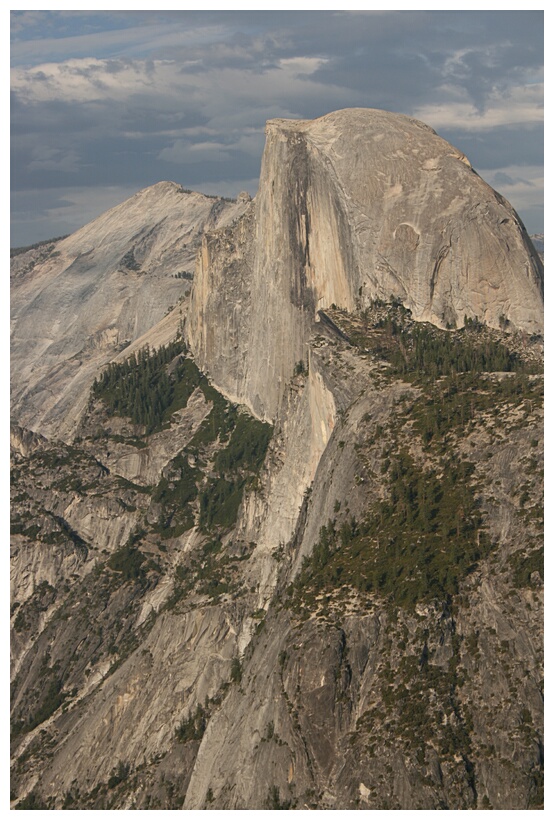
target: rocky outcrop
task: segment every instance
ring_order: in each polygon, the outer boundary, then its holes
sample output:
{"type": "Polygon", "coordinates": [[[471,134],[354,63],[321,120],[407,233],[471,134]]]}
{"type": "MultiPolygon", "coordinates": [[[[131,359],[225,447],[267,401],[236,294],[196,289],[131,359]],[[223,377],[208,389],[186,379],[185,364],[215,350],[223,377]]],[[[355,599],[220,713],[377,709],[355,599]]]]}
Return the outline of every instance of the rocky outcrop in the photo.
{"type": "Polygon", "coordinates": [[[318,310],[335,304],[348,309],[366,306],[373,298],[399,297],[417,320],[430,321],[442,327],[461,327],[466,315],[494,327],[510,325],[533,333],[542,329],[542,265],[513,208],[475,173],[466,157],[422,123],[402,115],[367,109],[348,109],[311,121],[269,120],[258,194],[250,212],[235,227],[205,237],[197,268],[188,338],[198,360],[225,393],[249,405],[259,416],[273,420],[278,414],[285,386],[297,363],[306,359],[306,341],[318,310]]]}
{"type": "Polygon", "coordinates": [[[39,434],[24,428],[18,425],[13,425],[10,429],[10,445],[11,449],[26,457],[36,450],[47,444],[47,439],[39,434]]]}
{"type": "MultiPolygon", "coordinates": [[[[399,450],[390,427],[406,417],[406,443],[415,444],[413,425],[417,414],[398,410],[417,403],[419,390],[404,382],[384,384],[377,373],[368,373],[367,362],[319,341],[310,361],[334,381],[335,394],[345,400],[299,516],[295,537],[271,556],[278,588],[270,600],[262,630],[252,637],[244,656],[241,686],[234,687],[212,720],[202,741],[186,793],[184,809],[260,807],[268,808],[369,809],[521,808],[539,804],[542,760],[542,583],[538,574],[520,587],[512,573],[522,555],[522,544],[537,548],[541,538],[517,508],[530,471],[540,483],[541,468],[530,456],[529,444],[540,436],[540,411],[524,420],[516,408],[496,419],[484,412],[466,439],[449,438],[450,454],[459,447],[476,469],[474,481],[490,534],[497,548],[469,574],[453,604],[421,604],[412,615],[396,607],[374,605],[348,588],[340,601],[340,580],[320,592],[304,612],[291,617],[285,594],[286,582],[301,573],[302,560],[311,554],[323,523],[359,518],[386,490],[387,458],[399,450]]],[[[296,595],[305,599],[312,595],[302,574],[296,595]]],[[[419,451],[418,456],[428,466],[434,455],[419,451]]],[[[401,572],[401,557],[391,564],[392,573],[401,572]]],[[[534,483],[533,498],[540,503],[541,488],[534,483]]]]}

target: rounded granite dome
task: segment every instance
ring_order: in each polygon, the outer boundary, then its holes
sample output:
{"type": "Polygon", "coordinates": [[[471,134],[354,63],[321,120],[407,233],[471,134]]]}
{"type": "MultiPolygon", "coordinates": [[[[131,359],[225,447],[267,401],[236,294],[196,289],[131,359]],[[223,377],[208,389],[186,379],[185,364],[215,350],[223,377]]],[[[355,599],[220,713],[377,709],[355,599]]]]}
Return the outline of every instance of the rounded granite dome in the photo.
{"type": "MultiPolygon", "coordinates": [[[[322,188],[324,175],[329,196],[333,197],[334,221],[349,226],[341,242],[341,255],[349,254],[350,294],[363,290],[364,297],[398,295],[419,319],[429,320],[440,325],[460,325],[467,314],[497,327],[500,316],[507,317],[514,326],[530,331],[542,330],[542,266],[513,207],[474,172],[467,157],[425,124],[413,118],[376,109],[351,108],[334,112],[311,121],[269,120],[266,162],[270,164],[273,145],[288,141],[290,153],[299,140],[304,147],[309,189],[322,188]]],[[[314,276],[321,283],[334,275],[325,262],[330,248],[322,248],[314,276]]],[[[326,241],[312,230],[310,247],[326,241]]],[[[318,212],[310,213],[310,225],[317,225],[318,212]]],[[[330,264],[337,269],[336,259],[331,257],[330,264]]]]}
{"type": "Polygon", "coordinates": [[[248,405],[262,418],[274,419],[287,382],[297,362],[303,359],[306,343],[319,310],[334,305],[355,311],[376,299],[400,298],[416,319],[449,328],[463,326],[466,315],[494,327],[507,326],[534,333],[543,331],[542,265],[513,208],[475,173],[466,157],[427,126],[407,116],[371,109],[344,109],[312,121],[269,120],[259,188],[252,211],[230,234],[213,235],[205,241],[196,275],[188,329],[190,345],[198,360],[231,397],[248,405]]]}

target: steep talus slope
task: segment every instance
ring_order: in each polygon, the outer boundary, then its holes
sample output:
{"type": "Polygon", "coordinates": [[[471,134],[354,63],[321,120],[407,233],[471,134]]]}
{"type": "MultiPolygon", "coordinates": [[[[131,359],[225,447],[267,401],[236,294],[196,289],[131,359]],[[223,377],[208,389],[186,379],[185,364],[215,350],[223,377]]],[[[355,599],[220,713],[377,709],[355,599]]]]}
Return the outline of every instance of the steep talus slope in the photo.
{"type": "Polygon", "coordinates": [[[151,328],[146,321],[125,351],[106,351],[107,371],[89,374],[86,393],[76,397],[71,446],[25,430],[23,414],[13,431],[12,654],[12,797],[20,808],[133,809],[514,809],[540,807],[542,800],[542,360],[540,275],[515,215],[471,170],[464,157],[419,122],[383,112],[351,110],[310,122],[270,121],[258,197],[229,206],[228,222],[203,234],[189,310],[184,303],[151,328]]]}
{"type": "Polygon", "coordinates": [[[244,211],[245,205],[186,191],[175,183],[163,182],[143,190],[52,247],[47,259],[37,259],[36,250],[17,256],[12,262],[12,411],[21,424],[44,434],[71,438],[86,403],[88,390],[99,368],[124,347],[150,330],[191,286],[182,276],[192,279],[195,255],[203,231],[232,221],[244,211]]]}
{"type": "Polygon", "coordinates": [[[428,127],[408,117],[375,110],[348,109],[311,121],[269,120],[267,138],[254,212],[228,232],[205,238],[198,270],[188,337],[196,358],[225,392],[248,404],[259,415],[272,420],[277,415],[285,387],[296,363],[305,357],[305,342],[317,310],[334,304],[349,309],[366,306],[371,299],[398,296],[417,318],[443,326],[462,326],[465,314],[495,327],[504,322],[533,333],[542,329],[542,265],[514,210],[472,170],[467,158],[428,127]]]}

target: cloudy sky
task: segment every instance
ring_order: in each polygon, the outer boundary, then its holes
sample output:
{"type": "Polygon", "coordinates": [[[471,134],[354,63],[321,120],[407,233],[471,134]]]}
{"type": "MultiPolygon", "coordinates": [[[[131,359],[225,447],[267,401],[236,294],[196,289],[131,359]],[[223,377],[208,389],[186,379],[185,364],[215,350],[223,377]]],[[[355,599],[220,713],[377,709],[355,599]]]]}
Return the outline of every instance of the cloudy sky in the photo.
{"type": "Polygon", "coordinates": [[[543,13],[531,11],[265,12],[225,11],[15,11],[11,12],[12,247],[71,232],[141,188],[167,178],[195,190],[232,196],[243,190],[256,194],[266,119],[273,117],[313,118],[344,107],[375,107],[417,116],[467,154],[476,170],[515,205],[530,233],[543,231],[543,13]]]}

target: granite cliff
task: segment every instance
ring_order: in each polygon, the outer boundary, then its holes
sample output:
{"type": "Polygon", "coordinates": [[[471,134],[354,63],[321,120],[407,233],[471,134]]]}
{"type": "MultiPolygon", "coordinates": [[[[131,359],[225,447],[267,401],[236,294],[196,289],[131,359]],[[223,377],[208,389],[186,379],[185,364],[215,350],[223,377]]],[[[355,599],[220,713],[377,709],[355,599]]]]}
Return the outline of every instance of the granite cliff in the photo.
{"type": "Polygon", "coordinates": [[[542,332],[542,265],[513,208],[475,173],[466,157],[422,123],[407,117],[374,110],[349,109],[311,121],[270,120],[257,200],[233,228],[204,236],[196,278],[188,337],[198,363],[207,368],[224,391],[249,405],[255,413],[270,419],[278,412],[284,389],[297,362],[306,358],[305,343],[318,310],[335,305],[350,310],[366,307],[374,298],[399,297],[417,321],[429,321],[441,327],[462,327],[465,315],[497,328],[507,322],[528,332],[542,332]]]}
{"type": "Polygon", "coordinates": [[[354,108],[310,122],[269,121],[258,195],[224,204],[161,182],[40,255],[33,250],[15,260],[13,346],[21,365],[14,374],[12,449],[12,798],[17,808],[260,809],[509,809],[539,807],[542,800],[542,266],[514,210],[473,172],[467,159],[423,124],[399,115],[354,108]],[[175,277],[198,249],[193,286],[175,277]],[[64,322],[51,329],[56,307],[64,322]]]}

